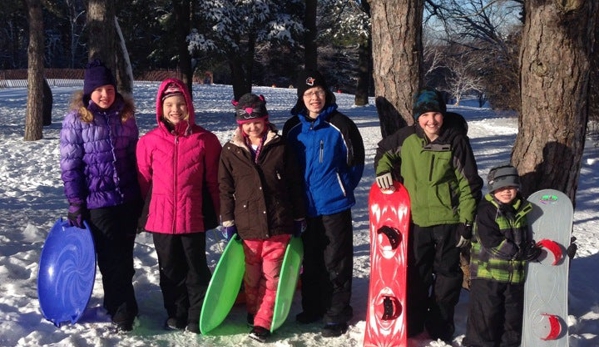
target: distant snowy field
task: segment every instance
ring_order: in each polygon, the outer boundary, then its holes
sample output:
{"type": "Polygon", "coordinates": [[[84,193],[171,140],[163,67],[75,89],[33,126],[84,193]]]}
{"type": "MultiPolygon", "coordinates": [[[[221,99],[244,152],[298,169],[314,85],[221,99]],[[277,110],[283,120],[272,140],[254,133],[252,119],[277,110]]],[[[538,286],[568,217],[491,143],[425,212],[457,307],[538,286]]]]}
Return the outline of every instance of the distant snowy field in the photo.
{"type": "MultiPolygon", "coordinates": [[[[52,125],[44,128],[42,141],[23,142],[27,92],[25,88],[0,89],[0,246],[0,346],[234,346],[292,346],[296,347],[337,346],[362,346],[365,322],[369,269],[369,249],[367,199],[369,187],[374,180],[373,160],[377,143],[381,138],[378,119],[374,105],[353,107],[354,95],[336,94],[340,111],[351,117],[360,128],[366,148],[366,167],[363,178],[356,192],[358,201],[353,209],[355,257],[352,305],[355,313],[348,333],[339,338],[325,339],[320,336],[320,323],[305,326],[294,323],[294,316],[301,311],[298,294],[288,320],[272,337],[269,343],[261,344],[247,338],[244,306],[235,306],[216,336],[197,336],[185,333],[164,331],[162,327],[165,317],[160,290],[157,261],[150,235],[145,233],[138,236],[135,251],[136,274],[133,280],[141,313],[134,329],[130,334],[116,334],[112,331],[109,320],[101,308],[102,286],[99,271],[96,279],[93,294],[85,314],[77,324],[57,328],[42,317],[37,298],[37,283],[38,261],[46,235],[57,218],[65,216],[67,206],[60,177],[58,140],[62,118],[67,109],[74,87],[53,87],[54,104],[52,125]]],[[[578,239],[578,254],[571,264],[569,305],[570,347],[599,347],[599,215],[597,206],[599,202],[599,149],[592,141],[587,141],[576,202],[574,234],[578,239]]],[[[517,119],[505,114],[498,114],[487,108],[471,107],[465,100],[465,106],[449,107],[451,111],[461,113],[469,121],[469,135],[483,180],[492,166],[508,161],[517,131],[517,119]]],[[[216,134],[222,143],[229,139],[235,126],[231,101],[233,95],[231,85],[194,85],[194,102],[198,123],[216,134]]],[[[281,129],[297,98],[295,89],[255,87],[252,92],[266,96],[271,121],[281,129]]],[[[155,126],[155,99],[158,83],[135,83],[134,94],[137,110],[137,120],[141,135],[155,126]]],[[[465,332],[468,298],[468,292],[463,290],[456,314],[456,335],[451,346],[459,346],[465,332]]],[[[218,234],[210,231],[208,235],[208,254],[210,266],[214,268],[224,245],[218,234]]],[[[440,341],[432,341],[425,333],[409,341],[409,347],[435,347],[450,346],[440,341]]]]}

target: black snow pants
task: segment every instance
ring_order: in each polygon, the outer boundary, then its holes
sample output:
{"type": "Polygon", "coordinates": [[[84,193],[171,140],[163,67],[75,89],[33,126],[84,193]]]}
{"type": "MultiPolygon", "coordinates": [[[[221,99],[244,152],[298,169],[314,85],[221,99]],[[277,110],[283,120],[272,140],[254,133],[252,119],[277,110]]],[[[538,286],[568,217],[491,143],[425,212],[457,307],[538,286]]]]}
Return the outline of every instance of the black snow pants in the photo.
{"type": "Polygon", "coordinates": [[[101,273],[104,292],[104,301],[103,305],[114,322],[132,322],[138,312],[138,308],[134,292],[132,281],[134,275],[133,254],[138,219],[141,208],[140,203],[129,203],[115,206],[90,210],[90,226],[93,236],[99,269],[101,273]]]}
{"type": "Polygon", "coordinates": [[[433,340],[440,339],[444,341],[450,341],[455,331],[454,318],[455,307],[459,300],[463,276],[460,266],[459,257],[460,249],[456,247],[457,239],[457,224],[426,227],[413,225],[409,239],[408,262],[407,297],[407,314],[408,336],[414,336],[426,329],[433,340]]]}
{"type": "Polygon", "coordinates": [[[319,216],[314,218],[307,218],[307,229],[302,235],[304,250],[303,270],[301,278],[302,307],[304,312],[317,315],[323,315],[324,323],[346,323],[353,315],[353,310],[350,305],[353,270],[353,231],[351,209],[336,214],[319,216]]]}
{"type": "Polygon", "coordinates": [[[204,232],[184,234],[177,235],[153,233],[153,239],[158,258],[160,272],[160,285],[166,310],[169,318],[175,318],[179,324],[195,324],[199,322],[203,302],[211,276],[210,270],[207,264],[206,251],[206,237],[204,232]]]}
{"type": "Polygon", "coordinates": [[[466,335],[462,343],[464,346],[483,347],[515,347],[520,346],[522,330],[524,290],[524,284],[512,284],[483,279],[473,279],[471,284],[466,335]]]}

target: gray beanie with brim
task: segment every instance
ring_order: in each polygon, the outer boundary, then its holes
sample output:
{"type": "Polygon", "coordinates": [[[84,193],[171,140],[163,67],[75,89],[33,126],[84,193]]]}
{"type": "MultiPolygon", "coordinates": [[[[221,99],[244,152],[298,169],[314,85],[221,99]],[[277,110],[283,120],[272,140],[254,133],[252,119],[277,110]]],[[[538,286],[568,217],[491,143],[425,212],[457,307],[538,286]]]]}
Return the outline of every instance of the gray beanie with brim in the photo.
{"type": "Polygon", "coordinates": [[[505,165],[497,167],[491,169],[487,177],[488,187],[489,192],[492,193],[497,190],[501,188],[508,187],[514,187],[518,189],[520,188],[520,178],[516,169],[516,168],[510,165],[505,165]]]}

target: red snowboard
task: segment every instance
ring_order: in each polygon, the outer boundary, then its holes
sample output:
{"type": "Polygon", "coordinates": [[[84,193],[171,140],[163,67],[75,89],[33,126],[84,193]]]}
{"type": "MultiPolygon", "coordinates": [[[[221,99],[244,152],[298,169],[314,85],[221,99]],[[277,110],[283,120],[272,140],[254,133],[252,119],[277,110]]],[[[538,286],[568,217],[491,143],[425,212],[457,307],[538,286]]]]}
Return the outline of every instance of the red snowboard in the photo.
{"type": "Polygon", "coordinates": [[[369,198],[370,239],[371,243],[370,254],[370,265],[371,269],[364,346],[395,347],[407,346],[406,307],[407,247],[410,218],[410,202],[408,192],[401,183],[394,182],[394,190],[380,190],[375,182],[371,188],[369,198]]]}

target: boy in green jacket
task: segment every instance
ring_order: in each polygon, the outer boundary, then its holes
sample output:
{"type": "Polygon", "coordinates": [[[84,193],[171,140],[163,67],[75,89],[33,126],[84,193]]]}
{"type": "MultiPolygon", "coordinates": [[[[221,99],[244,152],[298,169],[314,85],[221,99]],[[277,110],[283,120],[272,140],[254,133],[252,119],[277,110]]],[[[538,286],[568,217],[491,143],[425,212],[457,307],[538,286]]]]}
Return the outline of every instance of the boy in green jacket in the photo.
{"type": "Polygon", "coordinates": [[[376,181],[380,189],[390,188],[393,180],[402,181],[410,195],[412,226],[409,237],[407,305],[407,332],[410,337],[420,334],[425,327],[432,339],[441,339],[447,342],[451,341],[455,330],[454,321],[454,309],[459,300],[463,275],[459,265],[460,248],[469,246],[476,208],[481,196],[482,180],[478,175],[477,167],[467,134],[467,124],[461,115],[446,111],[446,105],[441,94],[434,89],[426,88],[417,93],[413,105],[414,125],[403,128],[379,142],[375,161],[376,181]]]}

